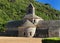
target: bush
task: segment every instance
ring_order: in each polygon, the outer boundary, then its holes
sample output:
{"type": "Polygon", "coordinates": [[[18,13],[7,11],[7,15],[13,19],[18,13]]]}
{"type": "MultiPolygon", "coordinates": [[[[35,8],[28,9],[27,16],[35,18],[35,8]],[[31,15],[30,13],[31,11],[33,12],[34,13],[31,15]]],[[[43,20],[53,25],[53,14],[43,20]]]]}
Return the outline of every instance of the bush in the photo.
{"type": "Polygon", "coordinates": [[[44,39],[43,38],[42,43],[60,43],[60,40],[48,39],[44,39]]]}

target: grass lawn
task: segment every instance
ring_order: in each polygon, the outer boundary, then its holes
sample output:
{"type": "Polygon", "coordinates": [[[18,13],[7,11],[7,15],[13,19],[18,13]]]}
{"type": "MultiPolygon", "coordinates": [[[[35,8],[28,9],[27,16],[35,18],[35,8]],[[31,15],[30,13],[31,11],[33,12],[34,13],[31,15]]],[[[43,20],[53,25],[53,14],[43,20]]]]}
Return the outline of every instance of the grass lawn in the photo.
{"type": "Polygon", "coordinates": [[[54,40],[60,40],[60,37],[52,37],[48,38],[44,38],[42,39],[54,40]]]}

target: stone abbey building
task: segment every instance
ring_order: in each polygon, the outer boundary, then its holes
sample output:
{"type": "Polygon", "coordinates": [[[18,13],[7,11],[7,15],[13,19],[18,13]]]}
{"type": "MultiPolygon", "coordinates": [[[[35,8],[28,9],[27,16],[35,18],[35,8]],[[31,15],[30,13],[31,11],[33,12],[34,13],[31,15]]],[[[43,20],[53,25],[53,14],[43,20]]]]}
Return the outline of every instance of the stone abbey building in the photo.
{"type": "Polygon", "coordinates": [[[9,36],[13,36],[26,37],[41,37],[39,38],[46,37],[60,37],[60,20],[54,20],[46,21],[40,17],[36,15],[35,14],[35,9],[33,5],[34,4],[29,4],[29,6],[27,8],[27,12],[25,16],[24,16],[22,20],[14,21],[8,22],[6,25],[7,30],[6,31],[6,35],[9,36]]]}

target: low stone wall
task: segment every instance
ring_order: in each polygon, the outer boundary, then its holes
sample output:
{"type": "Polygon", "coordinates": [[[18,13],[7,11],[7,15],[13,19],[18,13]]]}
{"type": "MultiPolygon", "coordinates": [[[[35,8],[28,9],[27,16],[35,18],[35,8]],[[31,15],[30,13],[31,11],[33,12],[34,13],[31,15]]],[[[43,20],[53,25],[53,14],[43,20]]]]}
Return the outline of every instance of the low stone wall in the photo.
{"type": "Polygon", "coordinates": [[[49,37],[48,36],[48,29],[36,29],[36,32],[34,37],[43,38],[49,37]]]}
{"type": "Polygon", "coordinates": [[[43,40],[40,38],[33,38],[21,37],[0,37],[0,43],[43,43],[41,41],[43,40]]]}
{"type": "Polygon", "coordinates": [[[18,36],[18,31],[7,31],[5,32],[0,32],[0,36],[18,36]]]}

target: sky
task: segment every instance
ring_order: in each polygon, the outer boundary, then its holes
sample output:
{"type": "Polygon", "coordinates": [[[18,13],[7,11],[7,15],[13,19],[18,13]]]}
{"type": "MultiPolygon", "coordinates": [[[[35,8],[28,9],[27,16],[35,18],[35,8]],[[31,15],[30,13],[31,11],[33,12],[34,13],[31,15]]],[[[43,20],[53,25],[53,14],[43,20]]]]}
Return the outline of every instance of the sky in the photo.
{"type": "Polygon", "coordinates": [[[36,0],[42,3],[48,3],[54,8],[57,10],[60,10],[60,0],[36,0]]]}

